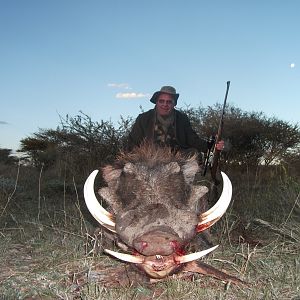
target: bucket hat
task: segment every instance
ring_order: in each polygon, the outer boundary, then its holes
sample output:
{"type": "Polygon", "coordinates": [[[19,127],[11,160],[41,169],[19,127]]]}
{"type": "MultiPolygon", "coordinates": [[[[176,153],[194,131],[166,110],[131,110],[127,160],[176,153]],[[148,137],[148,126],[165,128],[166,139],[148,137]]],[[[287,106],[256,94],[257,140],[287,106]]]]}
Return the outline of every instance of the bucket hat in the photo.
{"type": "Polygon", "coordinates": [[[155,104],[156,104],[157,98],[160,94],[164,93],[172,95],[174,100],[174,104],[176,107],[177,103],[177,100],[179,96],[178,92],[177,94],[175,88],[171,86],[164,86],[159,90],[161,91],[156,91],[151,98],[150,101],[151,102],[155,104]]]}

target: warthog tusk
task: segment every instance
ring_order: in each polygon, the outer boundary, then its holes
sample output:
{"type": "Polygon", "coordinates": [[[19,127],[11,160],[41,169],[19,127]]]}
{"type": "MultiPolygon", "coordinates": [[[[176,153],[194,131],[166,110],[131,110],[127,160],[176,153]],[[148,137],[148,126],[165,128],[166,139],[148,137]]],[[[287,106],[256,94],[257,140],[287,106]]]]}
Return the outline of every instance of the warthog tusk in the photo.
{"type": "Polygon", "coordinates": [[[202,257],[215,250],[218,246],[218,245],[213,247],[199,252],[193,253],[187,255],[181,256],[176,257],[176,261],[180,263],[185,263],[193,261],[198,259],[202,257]]]}
{"type": "Polygon", "coordinates": [[[140,256],[136,256],[113,251],[108,249],[104,249],[104,251],[112,256],[113,256],[123,261],[124,261],[137,264],[142,264],[144,262],[144,258],[140,256]]]}
{"type": "Polygon", "coordinates": [[[207,211],[203,213],[199,217],[201,221],[199,222],[197,227],[197,231],[200,232],[208,228],[218,221],[226,211],[230,203],[232,195],[232,185],[229,178],[228,177],[225,173],[221,172],[222,177],[223,181],[223,188],[222,193],[219,199],[215,205],[207,211]]]}
{"type": "MultiPolygon", "coordinates": [[[[108,249],[104,249],[104,251],[112,256],[124,261],[131,263],[140,264],[146,263],[146,256],[136,256],[128,254],[113,251],[108,249]]],[[[193,253],[187,255],[181,256],[176,255],[176,257],[174,257],[174,261],[178,264],[181,264],[193,261],[198,259],[206,255],[214,250],[218,247],[218,245],[213,247],[199,252],[193,253]]],[[[164,257],[160,255],[155,255],[155,259],[162,260],[164,257]]]]}
{"type": "Polygon", "coordinates": [[[98,201],[95,195],[94,190],[94,182],[95,178],[98,173],[98,170],[94,170],[89,176],[86,181],[84,185],[84,196],[86,204],[90,212],[97,221],[103,226],[109,230],[116,233],[115,228],[115,223],[113,220],[113,214],[110,213],[103,208],[98,201]]]}

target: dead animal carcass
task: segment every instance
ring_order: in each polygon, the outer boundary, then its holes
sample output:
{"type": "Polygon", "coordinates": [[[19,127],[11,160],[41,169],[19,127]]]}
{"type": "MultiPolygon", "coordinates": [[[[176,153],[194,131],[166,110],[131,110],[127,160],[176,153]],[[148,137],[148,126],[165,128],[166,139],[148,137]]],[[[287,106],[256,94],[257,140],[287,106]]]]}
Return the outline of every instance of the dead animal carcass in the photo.
{"type": "Polygon", "coordinates": [[[208,190],[206,186],[193,185],[194,177],[199,168],[196,156],[188,157],[178,154],[174,155],[168,148],[158,148],[148,145],[144,145],[128,153],[120,155],[113,166],[109,165],[103,168],[103,176],[108,186],[100,189],[99,193],[109,206],[111,213],[104,209],[98,202],[94,192],[94,180],[99,170],[93,171],[86,181],[84,189],[85,201],[90,212],[101,225],[115,234],[128,248],[130,253],[121,253],[106,249],[107,253],[119,259],[136,265],[152,278],[159,279],[182,270],[208,274],[222,279],[240,282],[237,278],[226,274],[204,264],[195,261],[214,250],[217,246],[195,253],[186,253],[187,245],[197,234],[207,229],[220,219],[225,212],[231,200],[232,188],[229,178],[222,172],[223,190],[219,200],[212,208],[204,212],[203,207],[208,190]]]}

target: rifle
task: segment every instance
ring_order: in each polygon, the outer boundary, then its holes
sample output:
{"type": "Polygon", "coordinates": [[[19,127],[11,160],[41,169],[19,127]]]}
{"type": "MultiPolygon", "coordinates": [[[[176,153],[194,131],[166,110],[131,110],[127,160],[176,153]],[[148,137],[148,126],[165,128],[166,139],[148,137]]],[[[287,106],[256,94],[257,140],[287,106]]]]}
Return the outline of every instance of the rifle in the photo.
{"type": "Polygon", "coordinates": [[[229,89],[230,85],[230,81],[227,81],[227,87],[221,115],[218,130],[216,137],[211,136],[208,142],[208,149],[205,158],[204,166],[202,174],[204,177],[206,173],[209,165],[211,172],[211,176],[216,186],[217,185],[221,182],[216,178],[216,176],[217,170],[219,162],[220,157],[220,153],[221,151],[216,149],[216,144],[220,141],[222,140],[223,126],[223,119],[224,119],[226,103],[229,89]]]}

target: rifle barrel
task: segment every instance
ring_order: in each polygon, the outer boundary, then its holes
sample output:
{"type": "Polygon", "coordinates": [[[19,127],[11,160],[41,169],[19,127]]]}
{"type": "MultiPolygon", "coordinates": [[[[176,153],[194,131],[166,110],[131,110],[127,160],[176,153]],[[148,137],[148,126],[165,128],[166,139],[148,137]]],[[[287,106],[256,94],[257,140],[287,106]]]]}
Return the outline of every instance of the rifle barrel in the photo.
{"type": "MultiPolygon", "coordinates": [[[[220,140],[221,142],[222,136],[223,126],[223,122],[225,111],[227,98],[230,85],[230,81],[227,81],[227,86],[224,100],[223,105],[220,121],[218,129],[217,138],[215,143],[215,147],[220,140]]],[[[216,149],[216,146],[214,149],[212,164],[211,167],[211,174],[213,181],[214,179],[215,184],[218,184],[219,182],[216,177],[217,169],[219,163],[220,155],[220,151],[216,149]]]]}

